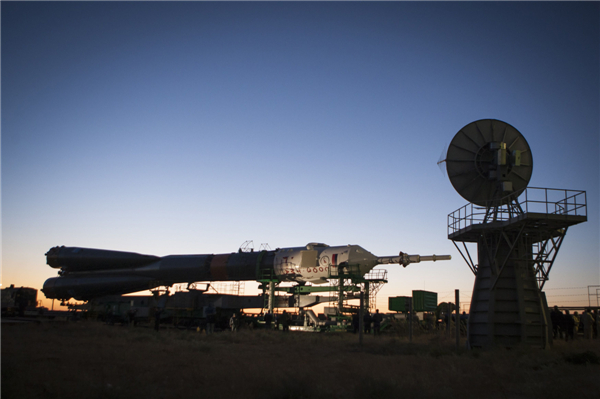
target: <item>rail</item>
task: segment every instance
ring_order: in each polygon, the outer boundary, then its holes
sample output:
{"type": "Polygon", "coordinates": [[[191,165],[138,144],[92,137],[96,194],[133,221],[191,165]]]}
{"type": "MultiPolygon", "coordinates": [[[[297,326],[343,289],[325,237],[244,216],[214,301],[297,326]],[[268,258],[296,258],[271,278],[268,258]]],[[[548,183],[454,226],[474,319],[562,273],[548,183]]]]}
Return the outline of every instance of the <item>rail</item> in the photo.
{"type": "Polygon", "coordinates": [[[532,213],[560,216],[582,216],[587,217],[587,197],[585,191],[575,190],[528,187],[516,201],[511,201],[506,196],[506,204],[496,207],[492,202],[489,207],[484,207],[470,203],[456,210],[448,215],[448,236],[463,229],[476,224],[482,224],[488,222],[490,218],[490,209],[494,207],[493,221],[499,222],[506,221],[519,217],[523,214],[532,213]]]}
{"type": "Polygon", "coordinates": [[[385,269],[372,269],[369,273],[365,274],[364,279],[368,281],[386,281],[387,283],[387,270],[385,269]]]}

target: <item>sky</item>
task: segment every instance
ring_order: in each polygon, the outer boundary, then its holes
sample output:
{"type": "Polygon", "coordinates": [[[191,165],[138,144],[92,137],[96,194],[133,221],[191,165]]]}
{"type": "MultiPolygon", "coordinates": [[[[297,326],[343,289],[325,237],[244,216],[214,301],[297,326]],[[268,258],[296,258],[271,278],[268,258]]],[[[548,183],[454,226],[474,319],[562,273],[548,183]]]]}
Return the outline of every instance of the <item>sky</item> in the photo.
{"type": "MultiPolygon", "coordinates": [[[[521,131],[533,152],[534,166],[529,186],[587,191],[588,222],[570,228],[545,286],[549,304],[571,306],[588,303],[588,286],[600,284],[599,248],[600,124],[600,2],[541,2],[300,2],[1,2],[1,136],[2,284],[39,288],[57,272],[45,264],[45,252],[59,245],[110,249],[157,255],[235,252],[245,240],[268,244],[273,249],[322,242],[332,245],[358,244],[378,256],[398,254],[452,254],[452,261],[387,267],[389,281],[378,294],[377,306],[387,312],[387,297],[411,295],[412,289],[437,292],[439,301],[454,301],[454,289],[460,289],[461,303],[469,303],[475,278],[447,235],[447,215],[467,203],[453,188],[438,162],[457,131],[473,121],[486,118],[503,120],[521,131]]],[[[252,284],[246,284],[246,294],[252,294],[252,284]]]]}

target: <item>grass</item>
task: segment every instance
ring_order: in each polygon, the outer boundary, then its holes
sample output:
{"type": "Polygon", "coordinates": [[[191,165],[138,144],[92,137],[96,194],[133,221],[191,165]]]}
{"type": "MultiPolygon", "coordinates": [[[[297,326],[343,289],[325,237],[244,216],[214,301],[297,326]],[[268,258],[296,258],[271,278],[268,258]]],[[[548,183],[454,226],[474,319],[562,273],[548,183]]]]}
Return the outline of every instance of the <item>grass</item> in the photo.
{"type": "Polygon", "coordinates": [[[235,334],[225,332],[208,336],[192,331],[162,330],[158,333],[148,328],[132,328],[81,321],[76,323],[61,323],[2,325],[2,398],[180,398],[185,397],[286,399],[319,398],[431,398],[436,397],[461,398],[478,396],[488,398],[597,398],[600,391],[600,341],[556,342],[551,350],[522,348],[510,350],[467,351],[454,349],[454,339],[442,335],[420,335],[411,343],[404,337],[395,335],[365,336],[361,346],[356,335],[341,333],[286,333],[258,330],[243,330],[235,334]]]}

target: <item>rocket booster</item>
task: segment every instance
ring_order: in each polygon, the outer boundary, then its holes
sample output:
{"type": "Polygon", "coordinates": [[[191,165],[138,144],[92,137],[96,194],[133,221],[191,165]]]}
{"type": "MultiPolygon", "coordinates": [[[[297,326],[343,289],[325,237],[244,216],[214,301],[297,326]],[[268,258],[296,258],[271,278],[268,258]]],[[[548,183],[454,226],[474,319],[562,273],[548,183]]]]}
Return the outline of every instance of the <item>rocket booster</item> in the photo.
{"type": "Polygon", "coordinates": [[[270,280],[320,284],[344,274],[365,275],[378,264],[399,264],[406,265],[422,261],[450,260],[450,255],[436,255],[430,256],[408,255],[400,252],[399,256],[378,257],[356,245],[330,247],[325,244],[311,243],[303,247],[285,248],[272,251],[240,252],[224,254],[152,256],[129,252],[73,247],[53,247],[46,253],[47,265],[59,269],[59,277],[47,279],[42,290],[47,298],[87,300],[99,296],[129,293],[182,283],[221,281],[249,281],[270,280]]]}

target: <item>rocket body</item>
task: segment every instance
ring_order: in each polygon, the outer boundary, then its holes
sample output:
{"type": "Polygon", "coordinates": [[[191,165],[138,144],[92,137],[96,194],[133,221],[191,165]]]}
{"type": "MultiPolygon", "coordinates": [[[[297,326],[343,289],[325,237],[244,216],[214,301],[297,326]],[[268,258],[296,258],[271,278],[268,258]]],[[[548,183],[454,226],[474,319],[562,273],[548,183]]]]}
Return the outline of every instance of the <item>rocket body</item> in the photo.
{"type": "Polygon", "coordinates": [[[240,252],[225,254],[187,255],[172,255],[160,257],[129,252],[73,247],[55,247],[46,252],[47,262],[51,267],[60,269],[58,277],[51,278],[46,281],[42,290],[47,298],[87,300],[98,296],[126,294],[181,283],[225,281],[255,281],[264,280],[291,281],[302,283],[322,284],[345,273],[362,276],[379,264],[402,263],[402,257],[378,257],[356,245],[339,246],[333,247],[318,243],[312,243],[303,247],[285,248],[272,251],[248,252],[240,252]]]}

